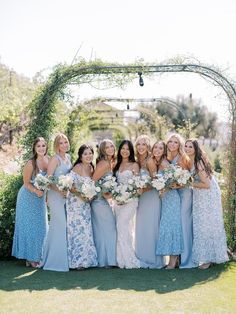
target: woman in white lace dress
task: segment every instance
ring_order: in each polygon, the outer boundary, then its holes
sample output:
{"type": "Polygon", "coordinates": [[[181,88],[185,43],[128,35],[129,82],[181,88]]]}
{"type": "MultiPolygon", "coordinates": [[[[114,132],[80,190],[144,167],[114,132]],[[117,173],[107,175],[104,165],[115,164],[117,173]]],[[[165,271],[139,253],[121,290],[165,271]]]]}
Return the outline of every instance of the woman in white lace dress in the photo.
{"type": "Polygon", "coordinates": [[[223,263],[228,261],[226,238],[224,227],[221,199],[221,192],[217,182],[213,174],[212,168],[206,155],[199,146],[198,141],[194,139],[192,140],[187,140],[185,144],[185,150],[190,158],[192,165],[192,170],[194,175],[193,190],[193,261],[197,263],[200,269],[206,269],[210,267],[212,263],[223,263]]]}
{"type": "MultiPolygon", "coordinates": [[[[114,208],[116,217],[117,235],[117,261],[118,267],[131,269],[132,268],[140,268],[140,263],[135,254],[134,246],[135,228],[135,218],[136,212],[138,205],[138,198],[134,198],[134,199],[124,204],[115,204],[114,208]]],[[[135,160],[134,153],[134,149],[132,143],[128,140],[123,140],[120,145],[118,151],[117,159],[117,163],[114,169],[114,173],[116,176],[119,184],[126,184],[130,178],[139,173],[139,167],[135,160]]]]}

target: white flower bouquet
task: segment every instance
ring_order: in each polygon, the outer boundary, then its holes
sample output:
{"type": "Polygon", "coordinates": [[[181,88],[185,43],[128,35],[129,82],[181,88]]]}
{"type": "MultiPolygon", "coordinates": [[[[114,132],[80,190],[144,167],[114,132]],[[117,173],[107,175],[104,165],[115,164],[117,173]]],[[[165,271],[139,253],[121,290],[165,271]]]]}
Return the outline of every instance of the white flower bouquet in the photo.
{"type": "Polygon", "coordinates": [[[192,178],[191,175],[190,171],[189,171],[178,166],[175,166],[174,173],[174,179],[177,184],[184,186],[188,185],[191,181],[192,178]]]}
{"type": "Polygon", "coordinates": [[[93,180],[87,177],[81,177],[81,179],[74,182],[74,186],[77,192],[79,192],[83,198],[90,200],[91,200],[96,196],[99,191],[97,189],[93,180]]]}
{"type": "Polygon", "coordinates": [[[45,176],[39,173],[36,176],[33,184],[38,190],[45,191],[48,187],[50,183],[50,180],[45,176]]]}
{"type": "Polygon", "coordinates": [[[134,179],[134,185],[137,190],[140,189],[146,188],[151,185],[151,177],[149,175],[145,174],[139,174],[141,175],[134,176],[133,181],[134,179]]]}
{"type": "Polygon", "coordinates": [[[98,192],[103,193],[112,193],[112,192],[117,186],[116,178],[115,177],[111,175],[106,175],[108,176],[105,176],[96,182],[96,187],[98,192]]]}
{"type": "Polygon", "coordinates": [[[165,169],[160,173],[156,175],[151,184],[155,188],[159,191],[166,189],[171,188],[171,185],[176,184],[181,186],[185,186],[189,184],[191,181],[191,173],[187,170],[181,168],[181,167],[173,165],[170,165],[170,167],[165,169]]]}
{"type": "Polygon", "coordinates": [[[136,197],[138,196],[138,189],[140,189],[140,187],[136,185],[137,181],[138,180],[134,177],[127,180],[129,181],[125,184],[117,184],[112,191],[112,196],[115,201],[119,204],[121,205],[127,203],[131,201],[136,197]]]}
{"type": "Polygon", "coordinates": [[[60,175],[56,180],[56,184],[59,190],[62,191],[67,191],[72,188],[73,183],[73,179],[71,175],[67,174],[69,175],[60,175]]]}

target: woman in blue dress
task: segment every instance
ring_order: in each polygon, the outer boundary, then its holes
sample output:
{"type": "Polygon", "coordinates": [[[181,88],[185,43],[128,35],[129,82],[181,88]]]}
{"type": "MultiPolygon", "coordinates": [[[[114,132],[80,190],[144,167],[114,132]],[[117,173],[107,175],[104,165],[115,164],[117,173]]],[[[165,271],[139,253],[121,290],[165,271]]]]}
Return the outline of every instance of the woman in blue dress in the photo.
{"type": "MultiPolygon", "coordinates": [[[[177,265],[178,261],[178,257],[183,251],[183,241],[181,221],[181,215],[180,198],[179,194],[176,189],[173,188],[166,191],[165,190],[160,192],[162,196],[162,211],[159,231],[159,235],[156,247],[156,254],[164,256],[170,256],[169,263],[166,267],[166,269],[174,269],[177,265]]],[[[163,140],[155,143],[152,149],[152,152],[159,174],[163,173],[164,170],[170,168],[170,164],[167,160],[167,147],[163,140]]]]}
{"type": "MultiPolygon", "coordinates": [[[[145,188],[139,198],[139,202],[136,217],[136,237],[135,246],[136,254],[140,261],[141,268],[162,268],[164,265],[163,256],[156,256],[156,247],[159,233],[159,229],[161,213],[161,203],[160,198],[158,193],[155,189],[145,188]]],[[[154,160],[150,157],[151,151],[150,142],[150,138],[146,135],[142,135],[137,138],[135,145],[136,149],[137,159],[140,169],[140,175],[143,176],[144,175],[152,177],[157,171],[157,168],[154,160]]]]}
{"type": "MultiPolygon", "coordinates": [[[[193,234],[192,208],[192,189],[188,187],[182,188],[178,185],[178,192],[180,196],[181,206],[181,210],[182,230],[183,234],[184,250],[180,257],[180,263],[179,268],[192,268],[196,266],[192,259],[193,234]]],[[[179,166],[184,169],[190,170],[190,162],[189,158],[186,154],[184,148],[184,140],[179,134],[175,133],[169,136],[169,138],[167,142],[168,154],[167,153],[168,159],[173,165],[179,166]]]]}
{"type": "MultiPolygon", "coordinates": [[[[108,267],[117,265],[116,256],[116,226],[115,217],[111,206],[108,201],[109,195],[105,195],[100,196],[93,200],[91,204],[92,210],[92,224],[93,228],[94,240],[97,252],[98,260],[98,267],[108,267]]],[[[95,182],[103,178],[108,175],[111,175],[114,165],[115,147],[112,141],[108,139],[104,139],[101,143],[99,147],[99,156],[98,156],[96,168],[93,175],[93,179],[95,182]]]]}
{"type": "Polygon", "coordinates": [[[208,159],[204,151],[200,147],[196,139],[191,140],[186,140],[185,147],[186,152],[190,158],[194,178],[194,182],[192,183],[193,191],[193,261],[198,265],[200,269],[207,269],[214,263],[223,263],[228,261],[226,238],[224,226],[223,215],[221,200],[221,192],[217,182],[213,174],[212,168],[208,159]]]}
{"type": "MultiPolygon", "coordinates": [[[[97,266],[97,256],[96,249],[94,244],[91,220],[91,212],[90,199],[83,196],[74,188],[72,188],[68,196],[66,205],[67,215],[67,229],[68,251],[69,268],[76,269],[80,269],[97,266]]],[[[84,182],[88,185],[92,183],[91,177],[92,177],[94,171],[94,167],[92,163],[94,152],[91,146],[83,144],[78,151],[78,158],[74,164],[72,171],[70,173],[73,179],[75,186],[84,182]]]]}
{"type": "Polygon", "coordinates": [[[28,266],[37,267],[41,258],[43,242],[45,238],[48,224],[47,217],[45,193],[37,189],[33,184],[35,177],[38,173],[45,174],[47,170],[49,159],[47,155],[47,144],[43,137],[38,137],[33,144],[33,148],[32,150],[33,156],[26,164],[23,170],[23,180],[24,184],[19,191],[17,198],[15,223],[15,227],[12,251],[12,255],[20,259],[26,259],[26,265],[28,266]]]}
{"type": "MultiPolygon", "coordinates": [[[[66,192],[59,190],[56,185],[52,185],[48,193],[48,204],[50,212],[50,218],[49,229],[45,243],[43,251],[43,255],[42,264],[44,270],[63,271],[68,271],[69,269],[67,250],[66,220],[66,211],[65,207],[66,199],[66,192]]],[[[47,172],[48,176],[53,176],[57,178],[61,175],[66,175],[70,171],[72,166],[71,164],[70,157],[67,153],[69,149],[69,142],[67,137],[63,134],[58,134],[54,141],[54,150],[56,153],[50,160],[47,172]]]]}

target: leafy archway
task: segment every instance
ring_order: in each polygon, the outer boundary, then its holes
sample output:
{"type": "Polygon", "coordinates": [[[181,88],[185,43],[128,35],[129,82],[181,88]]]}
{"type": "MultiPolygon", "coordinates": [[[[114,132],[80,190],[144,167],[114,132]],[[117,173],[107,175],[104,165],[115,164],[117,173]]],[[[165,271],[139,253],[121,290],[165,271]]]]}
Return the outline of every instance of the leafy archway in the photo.
{"type": "Polygon", "coordinates": [[[219,86],[223,89],[227,96],[229,101],[230,121],[231,129],[231,136],[229,146],[229,154],[228,158],[229,162],[228,173],[228,196],[231,201],[228,208],[228,212],[230,216],[230,234],[233,240],[235,240],[236,235],[236,186],[235,182],[236,176],[236,91],[234,83],[228,78],[223,75],[219,69],[203,65],[193,64],[160,64],[156,65],[140,64],[132,64],[126,65],[106,63],[99,61],[94,61],[88,62],[82,61],[73,66],[61,65],[56,66],[45,85],[41,87],[30,106],[30,111],[31,121],[26,135],[24,139],[25,157],[29,155],[33,140],[39,135],[43,136],[48,140],[55,124],[54,116],[55,114],[55,106],[57,99],[65,96],[65,89],[67,85],[74,84],[78,85],[93,82],[95,79],[106,83],[106,87],[113,86],[123,86],[141,74],[150,75],[154,73],[175,72],[182,72],[195,73],[208,79],[215,85],[219,86]]]}

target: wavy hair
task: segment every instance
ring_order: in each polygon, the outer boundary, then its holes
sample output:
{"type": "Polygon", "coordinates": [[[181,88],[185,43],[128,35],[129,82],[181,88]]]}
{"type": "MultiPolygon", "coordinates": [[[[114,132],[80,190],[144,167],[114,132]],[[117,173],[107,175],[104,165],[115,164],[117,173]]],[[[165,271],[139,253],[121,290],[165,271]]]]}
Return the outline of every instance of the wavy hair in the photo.
{"type": "Polygon", "coordinates": [[[137,146],[139,141],[142,140],[144,141],[146,145],[148,150],[148,154],[147,157],[150,156],[151,150],[151,146],[150,141],[151,143],[149,136],[145,135],[142,135],[138,136],[138,137],[135,142],[135,145],[136,155],[139,160],[139,154],[137,150],[137,146]]]}
{"type": "MultiPolygon", "coordinates": [[[[115,151],[115,146],[113,142],[109,139],[103,139],[99,146],[98,151],[98,156],[96,160],[96,164],[97,163],[101,160],[107,160],[106,148],[106,144],[109,143],[113,144],[114,150],[115,151]]],[[[115,159],[115,153],[114,151],[114,156],[113,154],[112,158],[113,163],[115,159]]]]}
{"type": "Polygon", "coordinates": [[[197,140],[198,139],[189,139],[187,140],[186,140],[185,144],[189,142],[191,142],[193,145],[195,154],[194,159],[194,165],[196,173],[200,172],[199,171],[199,164],[201,164],[209,177],[213,174],[213,169],[210,162],[208,157],[204,150],[201,148],[197,140]]]}
{"type": "Polygon", "coordinates": [[[36,146],[38,142],[43,141],[46,145],[46,150],[45,155],[46,155],[48,150],[48,146],[46,140],[42,137],[37,137],[33,143],[32,148],[32,157],[29,159],[32,161],[33,169],[33,174],[36,175],[39,171],[39,167],[38,169],[37,163],[36,161],[38,156],[36,150],[36,146]]]}
{"type": "Polygon", "coordinates": [[[168,144],[171,138],[176,138],[178,140],[179,144],[178,152],[182,159],[184,163],[188,168],[190,164],[190,160],[187,154],[186,153],[184,148],[185,144],[183,137],[177,133],[173,133],[168,137],[167,142],[167,157],[169,161],[169,157],[170,153],[168,149],[168,144]]]}
{"type": "MultiPolygon", "coordinates": [[[[78,157],[74,164],[73,163],[73,167],[77,165],[78,164],[82,163],[82,156],[84,152],[86,149],[90,149],[93,155],[94,155],[94,151],[92,147],[92,146],[85,144],[84,144],[80,146],[78,152],[78,157]]],[[[94,169],[94,166],[92,162],[90,163],[93,169],[94,169]]]]}
{"type": "Polygon", "coordinates": [[[114,168],[113,172],[114,174],[118,171],[122,161],[121,150],[124,145],[127,144],[130,152],[129,159],[128,157],[129,162],[133,162],[137,161],[135,159],[134,148],[132,142],[129,140],[123,140],[120,144],[118,149],[117,158],[117,162],[114,168]]]}
{"type": "Polygon", "coordinates": [[[167,159],[167,145],[164,141],[160,140],[161,141],[156,141],[152,147],[151,153],[152,151],[152,157],[158,169],[164,159],[167,159]],[[159,161],[157,161],[155,157],[153,155],[153,150],[155,145],[162,143],[160,144],[162,144],[164,148],[164,152],[159,161]]]}

